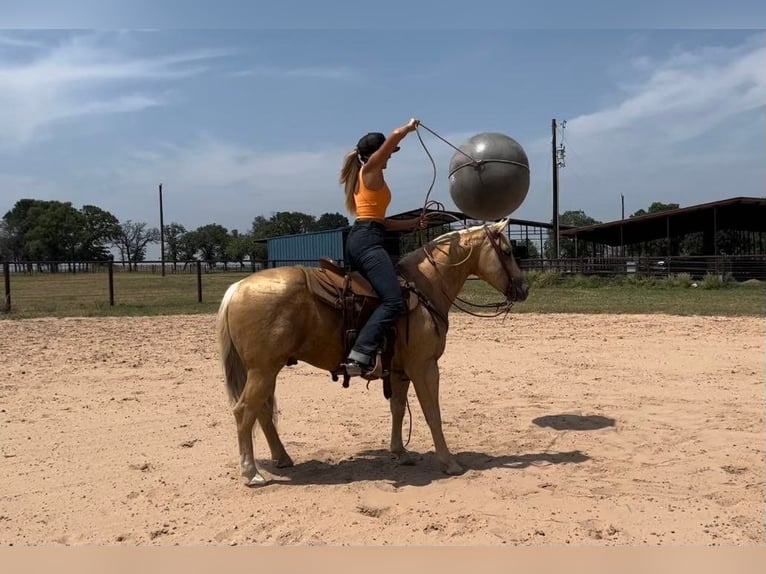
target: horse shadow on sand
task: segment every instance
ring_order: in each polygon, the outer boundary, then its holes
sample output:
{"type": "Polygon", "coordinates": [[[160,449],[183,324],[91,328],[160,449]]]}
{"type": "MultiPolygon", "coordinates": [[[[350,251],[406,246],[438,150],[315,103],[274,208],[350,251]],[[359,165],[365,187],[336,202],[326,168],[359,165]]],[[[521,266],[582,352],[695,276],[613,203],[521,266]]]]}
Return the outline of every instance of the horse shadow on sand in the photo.
{"type": "MultiPolygon", "coordinates": [[[[363,451],[338,462],[332,462],[313,460],[298,462],[292,468],[277,468],[270,460],[259,460],[260,467],[271,475],[271,484],[299,486],[314,485],[335,485],[369,481],[382,481],[391,483],[394,487],[413,486],[426,486],[433,482],[451,478],[441,471],[434,452],[420,453],[409,451],[414,463],[410,465],[400,465],[388,450],[381,449],[363,451]]],[[[519,470],[535,465],[579,464],[590,459],[581,451],[536,453],[496,456],[480,452],[465,451],[454,454],[465,471],[484,471],[497,468],[506,468],[510,470],[519,470]]]]}
{"type": "MultiPolygon", "coordinates": [[[[388,450],[378,449],[359,452],[340,461],[309,460],[296,462],[294,467],[279,469],[269,460],[259,460],[259,464],[270,476],[272,485],[304,486],[309,485],[335,485],[369,481],[385,481],[395,487],[410,486],[425,486],[451,477],[442,472],[434,452],[418,453],[410,450],[414,465],[400,465],[388,450]]],[[[465,471],[484,471],[492,469],[522,470],[531,466],[580,464],[591,458],[580,450],[563,452],[541,452],[521,454],[495,455],[482,452],[466,451],[455,453],[456,458],[465,471]]],[[[570,414],[561,414],[535,418],[532,423],[541,427],[549,427],[557,431],[591,431],[614,426],[614,419],[601,416],[585,416],[570,414]]]]}

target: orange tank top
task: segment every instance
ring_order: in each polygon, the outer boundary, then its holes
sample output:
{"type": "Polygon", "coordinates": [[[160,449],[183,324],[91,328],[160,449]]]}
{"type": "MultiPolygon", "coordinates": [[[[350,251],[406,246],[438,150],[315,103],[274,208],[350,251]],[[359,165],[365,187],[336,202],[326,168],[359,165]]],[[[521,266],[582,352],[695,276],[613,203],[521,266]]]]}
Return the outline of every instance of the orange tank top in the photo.
{"type": "Polygon", "coordinates": [[[385,219],[386,212],[387,208],[391,201],[391,192],[385,181],[383,187],[377,190],[372,190],[366,187],[363,180],[361,170],[358,177],[358,190],[355,196],[356,212],[357,219],[372,219],[381,220],[385,219]]]}

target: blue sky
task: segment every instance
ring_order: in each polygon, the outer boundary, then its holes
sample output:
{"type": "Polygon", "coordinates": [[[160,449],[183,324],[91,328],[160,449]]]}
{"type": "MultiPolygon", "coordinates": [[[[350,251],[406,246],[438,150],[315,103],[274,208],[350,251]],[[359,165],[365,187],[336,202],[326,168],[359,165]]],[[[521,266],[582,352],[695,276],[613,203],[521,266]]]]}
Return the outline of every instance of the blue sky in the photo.
{"type": "MultiPolygon", "coordinates": [[[[398,29],[381,18],[384,29],[362,29],[364,7],[357,3],[346,28],[316,29],[332,19],[324,12],[313,11],[315,26],[303,21],[313,13],[305,11],[292,30],[262,11],[259,29],[232,28],[233,22],[214,21],[206,28],[192,1],[176,26],[159,10],[144,23],[134,4],[121,29],[107,17],[74,31],[36,29],[34,24],[0,31],[0,210],[2,214],[23,196],[103,206],[119,218],[158,224],[157,183],[164,183],[165,222],[180,222],[190,229],[213,222],[244,232],[256,216],[289,209],[317,214],[343,210],[343,196],[336,179],[343,155],[365,131],[389,131],[413,116],[457,145],[480,131],[500,131],[520,141],[531,159],[532,183],[526,201],[513,216],[546,220],[551,216],[550,121],[567,120],[563,134],[568,164],[560,171],[560,210],[581,209],[601,220],[619,218],[621,193],[629,213],[657,201],[690,204],[735,196],[763,196],[766,179],[764,106],[766,102],[766,37],[762,31],[745,29],[612,29],[605,20],[599,28],[479,29],[480,22],[457,29],[435,24],[429,29],[412,29],[404,19],[398,29]]],[[[413,133],[389,165],[387,176],[395,197],[390,213],[421,207],[433,173],[429,159],[413,133]]],[[[431,196],[454,210],[445,179],[453,150],[424,131],[423,137],[437,164],[437,184],[431,196]]],[[[412,12],[415,19],[428,16],[426,1],[412,12]]],[[[701,26],[706,26],[704,10],[696,11],[701,26]]],[[[669,8],[664,21],[673,24],[674,12],[669,8]]]]}

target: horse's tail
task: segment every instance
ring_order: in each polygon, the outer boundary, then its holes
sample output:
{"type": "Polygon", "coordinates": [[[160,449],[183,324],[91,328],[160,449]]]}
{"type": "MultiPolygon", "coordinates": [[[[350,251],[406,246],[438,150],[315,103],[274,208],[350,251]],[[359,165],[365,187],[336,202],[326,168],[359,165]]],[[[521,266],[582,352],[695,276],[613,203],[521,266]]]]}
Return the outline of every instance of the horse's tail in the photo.
{"type": "Polygon", "coordinates": [[[238,401],[244,389],[247,378],[247,374],[244,364],[231,339],[229,330],[228,309],[231,300],[238,287],[240,282],[235,282],[227,289],[223,297],[217,314],[216,327],[219,355],[221,362],[227,393],[232,405],[238,401]]]}

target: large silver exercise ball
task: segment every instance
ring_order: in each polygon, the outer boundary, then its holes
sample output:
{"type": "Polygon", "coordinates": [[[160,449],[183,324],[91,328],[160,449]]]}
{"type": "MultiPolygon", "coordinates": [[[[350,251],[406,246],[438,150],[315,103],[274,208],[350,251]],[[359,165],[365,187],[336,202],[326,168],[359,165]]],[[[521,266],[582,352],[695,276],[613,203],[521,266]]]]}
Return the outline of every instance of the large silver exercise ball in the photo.
{"type": "Polygon", "coordinates": [[[475,135],[460,146],[459,151],[455,151],[449,165],[449,192],[456,206],[470,218],[480,220],[496,220],[507,216],[517,209],[525,199],[529,189],[530,181],[529,162],[525,151],[517,141],[501,133],[486,132],[475,135]]]}

